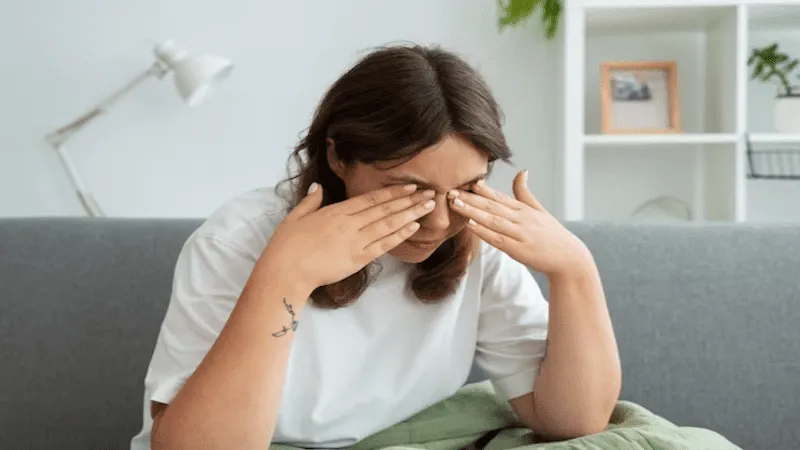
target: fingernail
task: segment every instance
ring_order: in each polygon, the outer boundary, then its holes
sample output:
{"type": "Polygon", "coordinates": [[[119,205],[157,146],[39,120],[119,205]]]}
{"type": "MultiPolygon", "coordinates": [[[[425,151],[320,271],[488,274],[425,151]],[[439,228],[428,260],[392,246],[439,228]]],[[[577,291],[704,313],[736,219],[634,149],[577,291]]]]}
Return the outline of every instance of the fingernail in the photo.
{"type": "Polygon", "coordinates": [[[419,223],[415,222],[412,222],[408,227],[410,231],[416,231],[419,227],[420,226],[419,223]]]}
{"type": "Polygon", "coordinates": [[[528,171],[526,168],[523,172],[523,179],[526,183],[528,179],[528,171]]]}
{"type": "Polygon", "coordinates": [[[435,193],[433,190],[427,190],[423,192],[423,196],[427,198],[431,198],[434,197],[435,193]]]}
{"type": "Polygon", "coordinates": [[[417,190],[417,186],[414,184],[409,184],[404,186],[404,190],[411,192],[412,192],[417,190]]]}
{"type": "Polygon", "coordinates": [[[318,183],[314,182],[309,186],[309,188],[307,194],[309,195],[315,192],[316,192],[319,187],[318,183]]]}
{"type": "Polygon", "coordinates": [[[456,206],[463,207],[464,205],[463,201],[457,198],[454,201],[454,203],[456,206]]]}
{"type": "Polygon", "coordinates": [[[469,219],[468,222],[469,225],[474,227],[475,226],[478,224],[472,219],[469,219]]]}
{"type": "Polygon", "coordinates": [[[435,205],[435,202],[432,200],[430,200],[424,203],[424,207],[427,209],[433,209],[435,205]]]}
{"type": "Polygon", "coordinates": [[[456,190],[450,190],[448,193],[448,195],[451,199],[456,198],[459,196],[459,192],[456,190]]]}
{"type": "Polygon", "coordinates": [[[485,183],[483,179],[476,181],[476,185],[479,187],[484,187],[485,183]]]}

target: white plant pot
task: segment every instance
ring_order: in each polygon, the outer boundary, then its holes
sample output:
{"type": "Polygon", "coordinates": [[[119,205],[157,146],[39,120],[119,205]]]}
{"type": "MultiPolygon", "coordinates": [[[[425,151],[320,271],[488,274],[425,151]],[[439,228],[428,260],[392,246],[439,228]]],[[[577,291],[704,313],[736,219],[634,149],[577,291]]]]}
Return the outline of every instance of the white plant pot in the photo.
{"type": "Polygon", "coordinates": [[[793,95],[776,97],[774,122],[776,132],[781,133],[800,133],[800,88],[793,89],[793,95]]]}

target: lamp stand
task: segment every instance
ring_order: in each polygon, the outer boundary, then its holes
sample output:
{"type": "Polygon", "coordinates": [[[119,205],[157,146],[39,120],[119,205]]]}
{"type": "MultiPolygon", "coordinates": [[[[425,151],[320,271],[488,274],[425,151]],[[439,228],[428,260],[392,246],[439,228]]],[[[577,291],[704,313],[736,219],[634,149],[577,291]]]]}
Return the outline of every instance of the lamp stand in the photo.
{"type": "Polygon", "coordinates": [[[64,168],[67,173],[79,199],[86,213],[91,217],[101,217],[105,215],[92,195],[86,190],[71,161],[66,152],[66,147],[62,144],[56,144],[55,149],[64,168]]]}

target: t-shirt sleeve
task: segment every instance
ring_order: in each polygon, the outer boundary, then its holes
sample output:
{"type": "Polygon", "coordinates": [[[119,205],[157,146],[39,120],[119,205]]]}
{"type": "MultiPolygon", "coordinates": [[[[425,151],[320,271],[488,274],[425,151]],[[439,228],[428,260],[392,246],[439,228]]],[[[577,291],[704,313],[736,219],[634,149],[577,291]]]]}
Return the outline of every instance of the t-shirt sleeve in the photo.
{"type": "Polygon", "coordinates": [[[476,352],[476,363],[487,373],[497,391],[509,400],[531,392],[541,364],[545,356],[549,311],[548,304],[538,284],[528,268],[497,249],[487,245],[483,257],[483,280],[476,352]]]}
{"type": "Polygon", "coordinates": [[[171,298],[161,326],[152,358],[145,379],[146,396],[152,401],[170,403],[186,380],[194,371],[214,343],[231,312],[255,264],[255,256],[213,236],[193,236],[186,242],[179,255],[175,268],[171,298]]]}

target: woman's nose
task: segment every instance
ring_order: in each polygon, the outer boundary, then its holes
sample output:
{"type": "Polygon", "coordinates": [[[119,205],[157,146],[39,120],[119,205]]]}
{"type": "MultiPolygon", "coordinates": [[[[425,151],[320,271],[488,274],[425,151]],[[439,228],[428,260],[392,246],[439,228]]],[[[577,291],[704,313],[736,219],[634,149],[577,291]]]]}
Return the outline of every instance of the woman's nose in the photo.
{"type": "Polygon", "coordinates": [[[441,230],[445,230],[449,228],[451,223],[450,210],[446,194],[435,195],[434,201],[436,202],[435,208],[429,214],[424,217],[424,226],[429,229],[441,230]]]}

